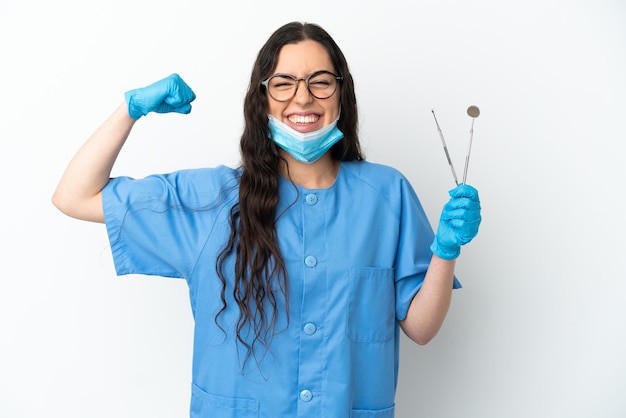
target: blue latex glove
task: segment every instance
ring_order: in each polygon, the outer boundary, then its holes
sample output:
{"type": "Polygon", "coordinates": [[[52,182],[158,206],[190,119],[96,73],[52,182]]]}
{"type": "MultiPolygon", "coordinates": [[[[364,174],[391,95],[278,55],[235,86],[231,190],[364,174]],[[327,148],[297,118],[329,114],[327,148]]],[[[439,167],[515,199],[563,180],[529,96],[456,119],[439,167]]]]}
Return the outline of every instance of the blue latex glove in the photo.
{"type": "Polygon", "coordinates": [[[150,112],[163,113],[174,112],[188,114],[191,110],[191,103],[196,97],[194,93],[178,74],[173,74],[146,87],[132,90],[125,93],[125,99],[128,106],[128,112],[131,117],[136,120],[150,112]]]}
{"type": "Polygon", "coordinates": [[[460,253],[460,247],[465,244],[469,243],[477,234],[481,220],[480,210],[481,210],[479,198],[477,190],[471,186],[465,184],[461,184],[449,191],[450,199],[443,208],[435,238],[430,248],[433,253],[443,259],[449,260],[457,258],[460,253]]]}

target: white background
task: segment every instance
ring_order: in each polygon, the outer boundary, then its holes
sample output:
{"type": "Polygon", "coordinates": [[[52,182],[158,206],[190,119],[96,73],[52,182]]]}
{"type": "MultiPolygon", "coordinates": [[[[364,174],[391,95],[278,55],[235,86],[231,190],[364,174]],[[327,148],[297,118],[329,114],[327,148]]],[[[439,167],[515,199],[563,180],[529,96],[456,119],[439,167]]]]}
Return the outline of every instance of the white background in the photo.
{"type": "Polygon", "coordinates": [[[470,104],[480,105],[481,115],[476,121],[468,181],[480,190],[484,219],[478,238],[464,249],[456,271],[465,288],[455,292],[449,317],[438,337],[424,348],[403,340],[397,417],[461,418],[626,417],[626,294],[624,188],[623,173],[626,107],[626,5],[621,0],[434,1],[276,1],[218,2],[143,0],[71,1],[1,1],[0,6],[0,150],[2,274],[0,281],[0,418],[186,417],[190,393],[192,320],[184,281],[137,276],[115,277],[103,226],[69,219],[53,208],[49,200],[66,163],[90,133],[117,107],[127,89],[143,86],[178,71],[198,95],[191,115],[149,115],[138,123],[113,172],[137,177],[182,168],[238,163],[238,140],[242,127],[242,101],[256,53],[274,29],[291,20],[313,21],[325,27],[342,47],[355,78],[360,110],[362,140],[368,159],[397,167],[410,178],[434,225],[453,183],[430,110],[435,109],[458,172],[462,172],[471,121],[465,112],[470,104]]]}

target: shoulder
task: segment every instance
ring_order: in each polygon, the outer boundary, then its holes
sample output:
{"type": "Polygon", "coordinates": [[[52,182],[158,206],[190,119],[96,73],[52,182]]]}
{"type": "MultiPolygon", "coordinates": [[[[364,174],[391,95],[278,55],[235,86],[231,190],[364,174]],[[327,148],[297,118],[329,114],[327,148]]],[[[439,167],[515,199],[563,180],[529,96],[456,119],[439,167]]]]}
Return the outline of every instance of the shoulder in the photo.
{"type": "Polygon", "coordinates": [[[153,174],[141,179],[136,179],[129,177],[122,177],[112,178],[103,191],[105,197],[129,202],[146,201],[179,202],[186,202],[190,204],[197,204],[201,202],[211,201],[221,196],[225,198],[238,188],[240,171],[226,166],[218,166],[213,168],[205,168],[185,169],[163,174],[153,174]]]}
{"type": "Polygon", "coordinates": [[[198,202],[221,200],[225,199],[230,200],[226,197],[238,190],[240,175],[240,170],[222,165],[212,168],[200,168],[180,170],[163,176],[159,176],[167,188],[181,199],[190,203],[196,201],[198,202]]]}
{"type": "Polygon", "coordinates": [[[241,173],[239,169],[232,168],[224,165],[211,168],[199,168],[179,170],[165,175],[156,175],[156,177],[166,177],[169,183],[173,183],[179,186],[187,185],[201,188],[220,188],[227,187],[238,184],[241,173]]]}
{"type": "Polygon", "coordinates": [[[408,183],[406,177],[398,170],[392,167],[386,165],[364,161],[354,161],[352,162],[346,162],[342,163],[342,169],[346,171],[347,176],[369,185],[374,188],[379,190],[388,188],[403,183],[408,183]]]}
{"type": "Polygon", "coordinates": [[[344,175],[346,188],[352,197],[360,196],[364,203],[375,201],[379,204],[388,207],[393,212],[397,214],[403,211],[401,208],[407,205],[412,206],[420,206],[419,199],[413,187],[404,174],[397,169],[381,164],[361,161],[359,162],[353,162],[343,163],[342,167],[345,171],[344,175]]]}

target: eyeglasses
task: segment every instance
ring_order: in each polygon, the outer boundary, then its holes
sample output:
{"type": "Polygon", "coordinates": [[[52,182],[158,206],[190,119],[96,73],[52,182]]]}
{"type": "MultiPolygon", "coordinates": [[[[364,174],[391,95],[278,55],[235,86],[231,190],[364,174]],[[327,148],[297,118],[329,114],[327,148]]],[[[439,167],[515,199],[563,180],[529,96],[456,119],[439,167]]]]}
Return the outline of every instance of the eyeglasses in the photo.
{"type": "Polygon", "coordinates": [[[328,71],[317,71],[305,77],[300,78],[287,74],[275,74],[265,80],[261,83],[266,89],[274,100],[281,102],[288,101],[296,94],[300,81],[304,81],[308,90],[312,96],[318,99],[326,99],[330,97],[336,92],[338,82],[344,78],[328,71]]]}

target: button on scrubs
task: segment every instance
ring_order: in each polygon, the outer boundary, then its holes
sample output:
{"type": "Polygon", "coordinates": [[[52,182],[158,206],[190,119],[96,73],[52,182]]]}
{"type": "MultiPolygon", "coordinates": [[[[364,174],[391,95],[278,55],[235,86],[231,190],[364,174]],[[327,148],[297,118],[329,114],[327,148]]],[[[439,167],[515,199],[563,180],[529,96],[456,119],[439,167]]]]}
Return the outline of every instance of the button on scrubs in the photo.
{"type": "MultiPolygon", "coordinates": [[[[394,416],[394,399],[398,369],[400,330],[396,320],[405,318],[411,300],[422,284],[431,255],[429,248],[434,236],[419,200],[405,177],[392,168],[367,162],[343,162],[334,185],[326,189],[304,189],[281,177],[279,184],[280,199],[276,224],[280,248],[288,271],[288,304],[279,297],[279,313],[269,351],[258,345],[246,361],[246,348],[239,343],[234,329],[238,318],[237,306],[232,296],[233,282],[227,282],[225,310],[216,318],[223,305],[221,299],[222,285],[216,274],[216,257],[228,239],[230,209],[237,200],[240,171],[226,167],[188,170],[136,180],[126,177],[112,178],[102,193],[106,224],[117,274],[143,274],[186,279],[195,323],[190,417],[237,418],[315,417],[389,418],[394,416]]],[[[233,270],[233,256],[227,260],[226,273],[233,270]]],[[[455,278],[454,287],[461,287],[455,278]]]]}

